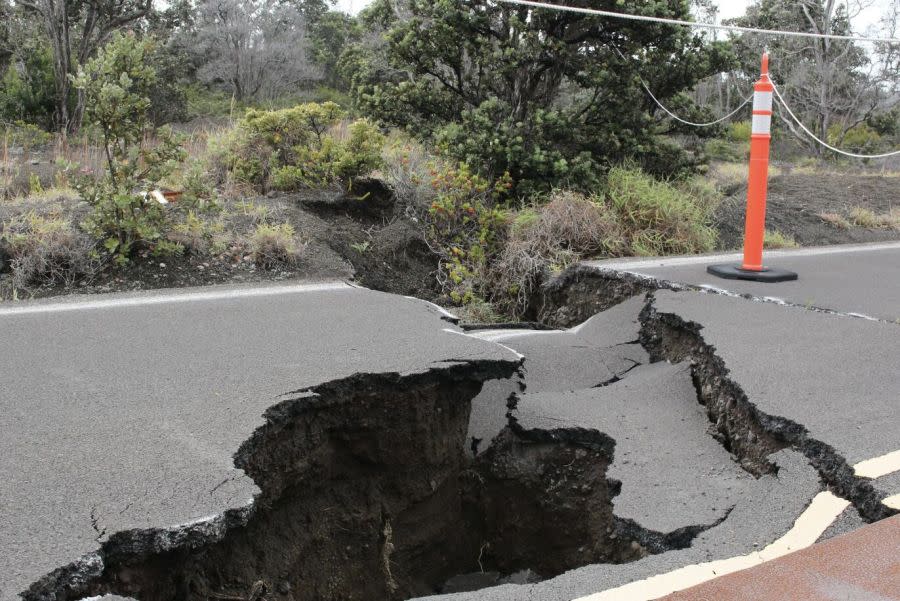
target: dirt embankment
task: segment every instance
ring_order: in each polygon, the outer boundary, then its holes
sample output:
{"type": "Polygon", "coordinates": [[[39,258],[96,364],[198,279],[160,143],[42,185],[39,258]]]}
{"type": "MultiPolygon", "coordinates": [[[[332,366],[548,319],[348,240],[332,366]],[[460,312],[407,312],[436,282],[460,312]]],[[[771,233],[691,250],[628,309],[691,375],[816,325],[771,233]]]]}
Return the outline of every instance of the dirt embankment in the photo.
{"type": "MultiPolygon", "coordinates": [[[[792,236],[801,246],[816,246],[838,244],[873,242],[900,239],[900,230],[888,228],[841,227],[822,218],[822,214],[836,214],[846,217],[853,208],[858,207],[869,210],[878,215],[888,214],[893,209],[900,209],[900,178],[893,176],[843,174],[836,173],[793,173],[789,171],[770,179],[767,203],[767,228],[792,236]]],[[[747,189],[745,185],[723,201],[715,216],[715,226],[720,235],[719,244],[720,249],[738,249],[743,243],[745,209],[747,189]]]]}
{"type": "MultiPolygon", "coordinates": [[[[437,259],[425,243],[422,226],[415,215],[397,205],[390,190],[378,179],[359,180],[350,191],[338,188],[259,197],[244,201],[224,201],[223,210],[229,213],[228,227],[236,229],[236,242],[220,254],[195,254],[187,250],[183,255],[158,258],[144,252],[125,267],[99,266],[96,274],[67,285],[58,284],[14,292],[8,257],[0,256],[0,298],[36,298],[78,293],[86,294],[224,284],[292,280],[353,280],[369,288],[432,300],[441,296],[436,276],[437,259]],[[260,213],[277,222],[287,222],[293,226],[303,245],[296,262],[263,269],[254,264],[241,240],[251,234],[260,213]]],[[[0,204],[0,221],[31,210],[40,215],[71,215],[74,223],[81,221],[88,212],[87,205],[76,199],[62,197],[37,201],[26,206],[0,204]]]]}

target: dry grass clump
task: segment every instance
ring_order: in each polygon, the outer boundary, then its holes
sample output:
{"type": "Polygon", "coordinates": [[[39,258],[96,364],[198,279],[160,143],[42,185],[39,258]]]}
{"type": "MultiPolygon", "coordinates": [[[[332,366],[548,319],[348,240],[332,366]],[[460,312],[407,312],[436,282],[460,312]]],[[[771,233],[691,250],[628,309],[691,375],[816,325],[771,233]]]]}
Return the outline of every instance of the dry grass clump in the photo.
{"type": "Polygon", "coordinates": [[[862,207],[857,206],[850,209],[849,214],[849,222],[856,226],[871,229],[890,229],[888,228],[900,229],[900,211],[893,209],[889,212],[884,214],[876,214],[872,210],[862,207]]]}
{"type": "Polygon", "coordinates": [[[547,271],[560,271],[586,256],[619,254],[622,250],[622,238],[616,219],[604,207],[577,193],[561,191],[554,194],[546,205],[521,211],[513,223],[509,239],[491,270],[493,286],[496,290],[495,300],[512,313],[517,314],[523,310],[547,271]]]}
{"type": "Polygon", "coordinates": [[[432,184],[435,172],[446,172],[448,165],[430,153],[419,143],[410,139],[394,134],[382,148],[382,164],[378,173],[393,191],[399,205],[415,214],[420,214],[427,210],[438,193],[432,184]]]}
{"type": "Polygon", "coordinates": [[[288,223],[273,224],[259,223],[250,237],[250,254],[255,264],[262,269],[274,269],[280,267],[286,267],[295,265],[305,248],[305,244],[301,243],[296,239],[294,227],[288,223]]]}
{"type": "Polygon", "coordinates": [[[852,225],[844,216],[838,213],[831,212],[819,213],[819,216],[822,220],[839,229],[849,229],[852,225]]]}
{"type": "Polygon", "coordinates": [[[96,251],[96,241],[73,225],[68,219],[57,216],[43,216],[31,211],[11,218],[0,227],[0,249],[7,256],[15,287],[22,288],[63,284],[72,285],[77,279],[95,274],[102,264],[96,251]]]}

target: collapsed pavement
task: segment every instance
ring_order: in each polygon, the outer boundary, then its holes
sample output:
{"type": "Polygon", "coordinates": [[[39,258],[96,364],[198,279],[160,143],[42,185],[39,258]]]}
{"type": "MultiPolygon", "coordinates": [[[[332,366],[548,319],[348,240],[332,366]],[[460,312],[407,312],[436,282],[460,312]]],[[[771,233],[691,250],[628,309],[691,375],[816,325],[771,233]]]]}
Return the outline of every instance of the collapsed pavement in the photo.
{"type": "Polygon", "coordinates": [[[460,331],[448,316],[427,303],[336,285],[241,298],[184,300],[174,312],[164,302],[0,315],[0,329],[13,348],[29,348],[37,327],[53,342],[5,359],[2,450],[1,599],[75,599],[115,593],[141,599],[397,599],[438,594],[455,599],[572,599],[694,563],[751,552],[782,536],[818,492],[828,489],[854,503],[840,522],[843,528],[892,513],[881,502],[892,484],[854,475],[851,464],[900,447],[891,413],[898,375],[884,364],[898,349],[896,326],[697,292],[656,291],[646,281],[623,278],[610,288],[585,270],[576,285],[558,287],[543,308],[543,321],[576,326],[568,330],[460,331]],[[213,329],[207,316],[212,302],[226,304],[228,319],[213,329]],[[824,357],[817,369],[805,369],[811,347],[824,357]],[[779,336],[797,321],[805,336],[779,336]],[[124,376],[116,383],[103,379],[108,368],[124,376]],[[133,332],[150,333],[138,349],[133,332]]]}

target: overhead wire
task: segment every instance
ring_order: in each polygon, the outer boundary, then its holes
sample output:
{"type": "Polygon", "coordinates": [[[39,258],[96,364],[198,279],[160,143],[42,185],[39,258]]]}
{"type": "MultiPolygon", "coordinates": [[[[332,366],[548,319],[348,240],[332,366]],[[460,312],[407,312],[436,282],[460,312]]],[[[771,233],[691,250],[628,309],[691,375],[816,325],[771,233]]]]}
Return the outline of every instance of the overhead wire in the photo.
{"type": "Polygon", "coordinates": [[[812,139],[819,144],[835,153],[854,158],[867,159],[878,159],[891,157],[900,155],[900,150],[880,154],[868,155],[854,153],[837,148],[831,145],[818,137],[797,117],[781,94],[778,88],[773,82],[773,89],[775,96],[778,100],[780,105],[797,125],[812,139]]]}
{"type": "MultiPolygon", "coordinates": [[[[891,43],[900,44],[900,39],[853,36],[752,28],[747,27],[709,24],[672,19],[569,6],[529,0],[496,0],[503,3],[616,18],[732,31],[811,38],[891,43]]],[[[864,159],[879,159],[900,155],[900,150],[881,154],[867,155],[849,152],[835,147],[818,137],[797,117],[773,83],[774,92],[780,104],[796,124],[813,140],[831,151],[848,157],[864,159]]],[[[739,112],[752,101],[753,95],[748,96],[738,107],[726,115],[713,121],[701,123],[689,121],[678,116],[664,105],[653,93],[643,77],[638,75],[643,88],[658,107],[673,119],[688,126],[699,127],[709,127],[728,120],[739,112]]],[[[627,63],[627,57],[613,43],[612,48],[627,63]]]]}
{"type": "Polygon", "coordinates": [[[629,20],[666,24],[725,31],[822,39],[880,43],[900,44],[900,39],[879,37],[861,36],[780,30],[697,22],[661,17],[623,13],[598,9],[586,8],[529,0],[495,0],[501,3],[584,14],[629,20]]]}
{"type": "MultiPolygon", "coordinates": [[[[701,123],[694,122],[681,118],[669,109],[654,95],[646,81],[638,74],[642,87],[659,108],[676,121],[694,127],[707,127],[719,124],[729,119],[735,115],[751,102],[753,98],[752,94],[743,100],[739,106],[726,115],[713,121],[701,123]]],[[[610,45],[623,61],[628,62],[627,58],[616,45],[612,44],[610,45]]]]}

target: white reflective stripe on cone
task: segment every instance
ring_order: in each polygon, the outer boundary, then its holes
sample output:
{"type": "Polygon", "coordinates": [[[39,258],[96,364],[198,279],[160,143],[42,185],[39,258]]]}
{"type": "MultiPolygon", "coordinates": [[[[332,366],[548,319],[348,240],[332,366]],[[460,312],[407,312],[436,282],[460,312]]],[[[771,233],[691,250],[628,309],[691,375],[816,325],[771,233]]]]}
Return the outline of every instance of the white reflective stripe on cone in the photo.
{"type": "Polygon", "coordinates": [[[752,115],[752,134],[771,134],[771,115],[752,115]]]}
{"type": "Polygon", "coordinates": [[[773,92],[769,91],[756,91],[754,94],[753,111],[771,111],[773,107],[773,92]]]}

